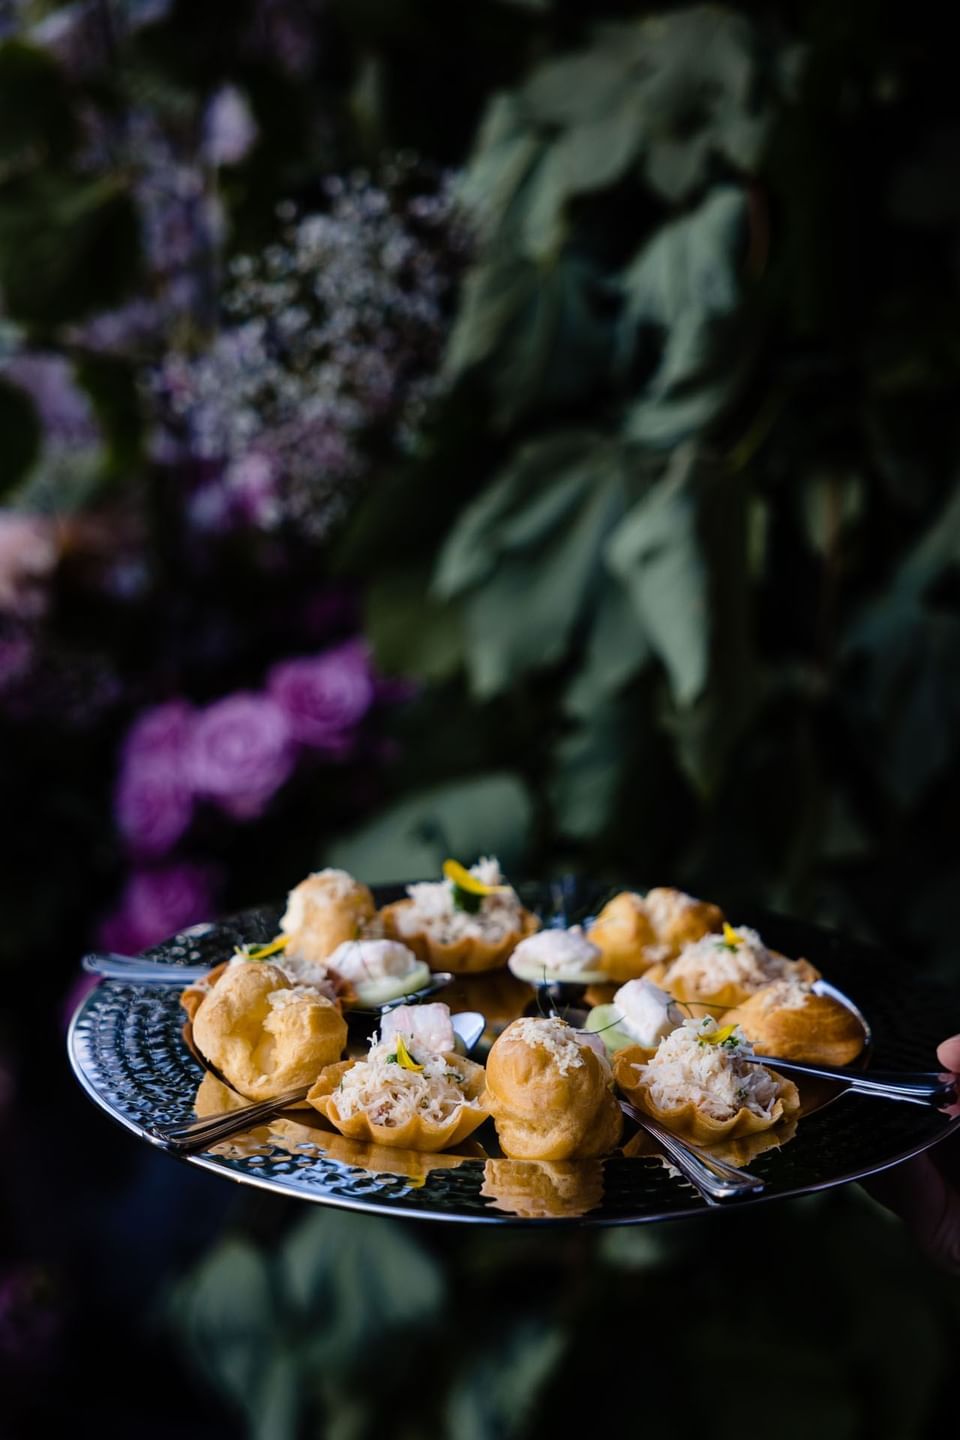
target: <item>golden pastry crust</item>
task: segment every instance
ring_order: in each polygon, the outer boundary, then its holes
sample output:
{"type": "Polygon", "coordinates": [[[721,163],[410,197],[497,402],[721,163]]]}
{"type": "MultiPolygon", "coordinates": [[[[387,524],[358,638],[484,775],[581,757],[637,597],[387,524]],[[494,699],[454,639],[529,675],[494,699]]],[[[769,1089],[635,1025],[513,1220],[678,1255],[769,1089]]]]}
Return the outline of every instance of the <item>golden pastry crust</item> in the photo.
{"type": "Polygon", "coordinates": [[[601,950],[601,966],[617,983],[639,977],[656,964],[672,959],[684,945],[722,927],[724,916],[719,907],[667,887],[656,887],[643,896],[634,892],[622,892],[605,904],[586,937],[601,950]]]}
{"type": "Polygon", "coordinates": [[[860,1020],[849,1008],[831,996],[806,991],[801,1005],[784,1006],[776,1004],[778,993],[785,988],[775,983],[755,992],[724,1016],[724,1023],[736,1023],[759,1052],[787,1060],[843,1066],[857,1058],[864,1048],[865,1036],[860,1020]]]}
{"type": "Polygon", "coordinates": [[[462,1142],[456,1153],[442,1153],[400,1149],[396,1147],[364,1143],[336,1133],[314,1131],[312,1139],[314,1144],[333,1160],[376,1174],[395,1175],[408,1180],[413,1188],[421,1187],[433,1171],[458,1168],[468,1159],[485,1159],[485,1152],[476,1141],[469,1139],[462,1142]]]}
{"type": "MultiPolygon", "coordinates": [[[[649,980],[668,992],[687,1007],[691,1016],[707,1014],[718,1020],[730,1010],[746,1001],[756,991],[745,985],[729,981],[705,988],[694,987],[673,972],[674,962],[652,966],[646,975],[649,980]]],[[[771,952],[784,967],[784,977],[803,983],[811,983],[820,978],[820,972],[804,958],[792,961],[776,952],[771,952]]]]}
{"type": "Polygon", "coordinates": [[[637,1045],[618,1052],[613,1061],[616,1082],[628,1100],[672,1132],[695,1144],[710,1145],[769,1130],[783,1119],[789,1119],[798,1113],[800,1108],[799,1092],[793,1082],[773,1070],[763,1067],[778,1087],[778,1096],[768,1116],[763,1116],[743,1106],[730,1118],[722,1120],[708,1113],[691,1100],[670,1109],[664,1108],[653,1101],[647,1084],[635,1067],[647,1064],[657,1052],[637,1045]]]}
{"type": "Polygon", "coordinates": [[[372,893],[368,886],[341,871],[326,870],[311,874],[289,893],[287,907],[281,923],[281,930],[290,937],[286,953],[312,963],[322,963],[341,943],[361,937],[375,917],[376,909],[372,893]]]}
{"type": "Polygon", "coordinates": [[[487,1061],[487,1098],[502,1150],[509,1158],[552,1161],[590,1158],[606,1154],[618,1144],[622,1131],[622,1114],[613,1092],[609,1067],[589,1045],[578,1044],[580,1063],[563,1070],[551,1050],[524,1037],[525,1028],[534,1025],[559,1025],[563,1022],[518,1020],[509,1025],[492,1046],[487,1061]]]}
{"type": "Polygon", "coordinates": [[[201,1003],[193,1019],[193,1037],[200,1052],[223,1074],[233,1088],[251,1100],[270,1099],[313,1081],[322,1068],[338,1058],[346,1044],[347,1026],[337,1005],[316,994],[297,995],[287,1003],[274,1006],[269,998],[276,992],[292,990],[282,971],[265,962],[227,967],[218,982],[201,1003]]]}
{"type": "Polygon", "coordinates": [[[434,971],[449,971],[456,974],[480,973],[505,966],[510,955],[521,940],[540,929],[540,920],[531,912],[521,908],[518,926],[495,940],[473,935],[461,937],[450,943],[444,943],[425,929],[411,932],[403,927],[403,917],[413,909],[413,900],[407,899],[387,905],[378,913],[385,935],[406,945],[434,971]]]}
{"type": "Polygon", "coordinates": [[[180,994],[180,1004],[187,1014],[189,1021],[193,1021],[200,1006],[227,968],[229,962],[225,961],[212,968],[203,981],[189,985],[180,994]]]}
{"type": "Polygon", "coordinates": [[[603,1165],[599,1159],[558,1161],[503,1159],[487,1159],[480,1195],[493,1200],[492,1208],[526,1218],[574,1218],[595,1209],[603,1200],[603,1165]]]}
{"type": "Polygon", "coordinates": [[[344,1075],[355,1066],[366,1062],[356,1059],[330,1065],[320,1074],[307,1096],[307,1101],[345,1137],[365,1143],[397,1149],[434,1153],[445,1150],[464,1141],[488,1116],[484,1093],[485,1080],[483,1067],[452,1052],[443,1058],[464,1077],[460,1087],[465,1097],[464,1104],[445,1122],[438,1124],[417,1113],[399,1125],[390,1126],[374,1122],[364,1110],[344,1117],[338,1108],[336,1092],[344,1075]]]}

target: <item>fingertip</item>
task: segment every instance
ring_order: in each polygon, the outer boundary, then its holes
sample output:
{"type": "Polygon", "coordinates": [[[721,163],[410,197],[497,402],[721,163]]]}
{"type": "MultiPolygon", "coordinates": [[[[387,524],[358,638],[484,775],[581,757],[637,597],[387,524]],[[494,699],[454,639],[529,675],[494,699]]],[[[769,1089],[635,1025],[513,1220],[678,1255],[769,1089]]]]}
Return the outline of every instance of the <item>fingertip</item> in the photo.
{"type": "Polygon", "coordinates": [[[960,1073],[960,1035],[955,1035],[945,1040],[938,1046],[937,1055],[939,1063],[952,1073],[960,1073]]]}

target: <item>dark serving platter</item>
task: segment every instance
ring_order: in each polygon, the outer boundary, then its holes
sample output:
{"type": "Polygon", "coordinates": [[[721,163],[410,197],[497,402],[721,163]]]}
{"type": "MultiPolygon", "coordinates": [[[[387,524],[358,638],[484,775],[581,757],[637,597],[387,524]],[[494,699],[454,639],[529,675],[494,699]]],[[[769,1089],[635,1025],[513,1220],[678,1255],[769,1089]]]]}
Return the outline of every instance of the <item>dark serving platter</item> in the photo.
{"type": "MultiPolygon", "coordinates": [[[[315,1112],[297,1110],[185,1160],[227,1178],[322,1204],[392,1216],[488,1224],[631,1224],[704,1214],[707,1203],[655,1153],[616,1154],[602,1161],[532,1162],[501,1159],[489,1121],[461,1154],[433,1157],[358,1145],[330,1131],[315,1112]]],[[[142,1140],[158,1145],[155,1128],[191,1118],[203,1071],[184,1043],[179,991],[105,980],[86,997],[73,1017],[68,1038],[69,1060],[84,1090],[103,1110],[142,1140]]],[[[792,957],[805,956],[863,1012],[872,1030],[870,1070],[935,1070],[938,1041],[960,1030],[960,993],[914,978],[888,955],[828,931],[779,915],[757,912],[735,918],[756,927],[770,946],[792,957]]],[[[738,1208],[805,1194],[863,1178],[929,1148],[960,1125],[937,1110],[829,1089],[802,1117],[789,1141],[748,1157],[750,1170],[766,1183],[762,1196],[735,1201],[738,1208]]],[[[148,952],[151,958],[176,966],[220,963],[238,943],[268,941],[277,931],[282,905],[266,905],[214,923],[191,927],[148,952]]],[[[587,881],[566,879],[552,884],[519,885],[520,896],[548,922],[573,923],[594,914],[610,893],[587,881]]],[[[491,1033],[533,998],[497,972],[456,982],[442,996],[455,1009],[480,1009],[493,1018],[491,1033]]],[[[403,886],[374,887],[380,904],[403,895],[403,886]]]]}

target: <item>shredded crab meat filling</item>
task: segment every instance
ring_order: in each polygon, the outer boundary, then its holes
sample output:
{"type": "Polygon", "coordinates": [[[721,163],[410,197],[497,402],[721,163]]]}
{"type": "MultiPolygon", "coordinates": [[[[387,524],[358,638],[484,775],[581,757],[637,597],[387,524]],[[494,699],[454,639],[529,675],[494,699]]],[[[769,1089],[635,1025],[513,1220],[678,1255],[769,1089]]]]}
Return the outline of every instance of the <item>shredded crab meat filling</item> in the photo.
{"type": "MultiPolygon", "coordinates": [[[[519,928],[522,908],[519,898],[512,889],[482,897],[476,911],[470,912],[457,908],[455,901],[456,887],[449,879],[438,882],[424,882],[407,886],[407,894],[412,902],[411,906],[398,912],[397,919],[400,931],[410,935],[424,930],[441,943],[449,944],[465,938],[481,938],[496,942],[519,928]]],[[[487,886],[505,884],[497,858],[485,857],[470,867],[470,873],[487,886]]]]}
{"type": "Polygon", "coordinates": [[[697,994],[708,994],[729,983],[756,990],[775,980],[790,977],[792,962],[768,949],[755,930],[742,927],[736,930],[738,943],[730,944],[714,932],[687,946],[670,966],[664,978],[667,986],[681,978],[697,994]]]}
{"type": "Polygon", "coordinates": [[[763,987],[757,994],[757,1005],[766,1013],[782,1009],[799,1009],[804,1007],[815,993],[811,984],[793,979],[787,979],[774,982],[763,987]]]}
{"type": "Polygon", "coordinates": [[[754,1050],[737,1027],[722,1043],[714,1040],[720,1029],[712,1018],[687,1020],[662,1041],[650,1062],[635,1067],[654,1104],[664,1111],[676,1110],[691,1101],[698,1109],[717,1120],[731,1120],[742,1107],[764,1119],[770,1119],[780,1092],[778,1083],[765,1068],[741,1058],[754,1050]]]}
{"type": "Polygon", "coordinates": [[[699,903],[695,898],[684,892],[665,888],[658,888],[650,891],[641,898],[656,932],[660,934],[680,917],[699,903]]]}
{"type": "Polygon", "coordinates": [[[416,1117],[441,1127],[456,1118],[467,1099],[462,1089],[464,1076],[442,1056],[430,1055],[425,1052],[414,1057],[423,1067],[422,1071],[413,1071],[402,1066],[396,1059],[396,1040],[373,1044],[367,1058],[352,1066],[343,1076],[335,1094],[338,1113],[345,1120],[364,1112],[372,1123],[396,1129],[416,1117]]]}
{"type": "Polygon", "coordinates": [[[327,997],[319,995],[316,989],[309,985],[291,985],[290,987],[274,989],[267,997],[269,1006],[273,1010],[283,1009],[293,1004],[308,1001],[315,1003],[326,1003],[327,997]]]}
{"type": "MultiPolygon", "coordinates": [[[[314,997],[318,996],[335,1001],[337,994],[337,986],[326,965],[281,952],[270,958],[270,963],[284,974],[291,986],[302,990],[307,988],[314,997]]],[[[252,964],[261,963],[242,954],[236,954],[230,960],[229,965],[252,964]]]]}
{"type": "Polygon", "coordinates": [[[586,1036],[579,1038],[578,1033],[560,1019],[527,1017],[516,1021],[510,1027],[510,1035],[523,1041],[528,1045],[542,1048],[548,1051],[555,1061],[558,1069],[564,1075],[584,1064],[583,1049],[585,1045],[594,1048],[586,1036]]]}

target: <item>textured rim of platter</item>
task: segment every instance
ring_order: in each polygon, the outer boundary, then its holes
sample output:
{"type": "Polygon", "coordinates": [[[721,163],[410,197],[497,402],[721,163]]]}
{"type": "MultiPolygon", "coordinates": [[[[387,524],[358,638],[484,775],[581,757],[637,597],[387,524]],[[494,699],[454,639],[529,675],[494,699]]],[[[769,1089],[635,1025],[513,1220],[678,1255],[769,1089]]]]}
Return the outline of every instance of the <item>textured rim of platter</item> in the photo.
{"type": "MultiPolygon", "coordinates": [[[[600,1162],[570,1162],[551,1171],[561,1182],[555,1202],[561,1213],[525,1215],[495,1206],[508,1201],[484,1188],[485,1159],[472,1157],[413,1177],[367,1169],[324,1153],[323,1141],[344,1142],[314,1126],[316,1140],[283,1145],[264,1127],[187,1158],[185,1162],[244,1184],[340,1208],[395,1217],[487,1224],[600,1225],[643,1223],[701,1215],[714,1209],[657,1157],[614,1155],[600,1162]],[[588,1177],[591,1200],[602,1185],[599,1202],[578,1211],[577,1174],[588,1177]]],[[[190,1118],[202,1071],[182,1040],[183,1015],[177,990],[103,981],[82,1001],[72,1019],[67,1040],[70,1065],[88,1096],[118,1123],[153,1146],[163,1146],[150,1127],[190,1118]]],[[[754,925],[773,947],[791,956],[804,955],[862,1010],[874,1033],[868,1069],[936,1070],[935,1044],[960,1028],[960,993],[904,974],[886,954],[833,933],[779,915],[735,913],[735,923],[754,925]]],[[[801,1118],[794,1138],[749,1160],[749,1169],[767,1182],[765,1193],[721,1208],[733,1210],[811,1193],[861,1179],[920,1153],[960,1127],[960,1120],[918,1106],[842,1093],[801,1118]]],[[[218,963],[241,941],[264,942],[275,933],[282,906],[269,905],[182,932],[147,953],[172,965],[218,963]]],[[[596,912],[613,891],[586,881],[570,879],[550,885],[517,885],[521,898],[548,922],[576,923],[596,912]]],[[[503,977],[499,971],[472,979],[472,1008],[483,1008],[476,987],[503,977]]],[[[373,887],[381,905],[405,893],[400,885],[373,887]]],[[[531,1176],[530,1162],[510,1162],[506,1175],[531,1176]]],[[[303,1118],[303,1112],[288,1112],[287,1123],[303,1118]]]]}

